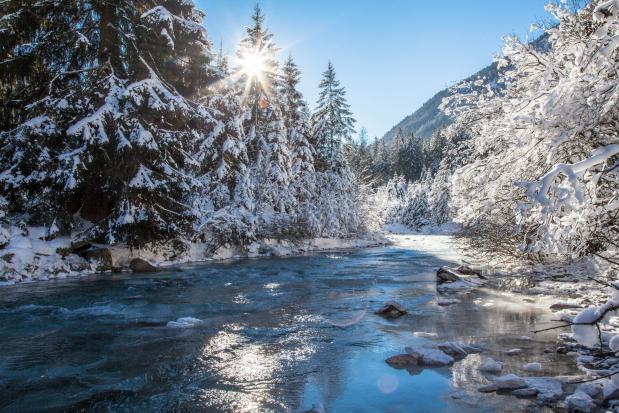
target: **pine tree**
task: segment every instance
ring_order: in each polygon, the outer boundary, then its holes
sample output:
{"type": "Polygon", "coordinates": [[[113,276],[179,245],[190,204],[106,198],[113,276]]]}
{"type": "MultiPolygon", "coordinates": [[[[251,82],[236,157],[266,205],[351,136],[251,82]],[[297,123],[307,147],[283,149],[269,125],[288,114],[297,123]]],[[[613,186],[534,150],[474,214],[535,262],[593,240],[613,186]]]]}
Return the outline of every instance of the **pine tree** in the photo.
{"type": "Polygon", "coordinates": [[[391,151],[391,173],[394,175],[403,175],[408,166],[407,161],[404,155],[405,147],[404,136],[403,132],[401,128],[399,128],[390,149],[391,151]]]}
{"type": "MultiPolygon", "coordinates": [[[[264,25],[264,16],[259,6],[256,6],[252,18],[253,26],[246,28],[246,37],[242,39],[237,54],[240,63],[236,73],[246,90],[245,104],[248,108],[245,125],[249,158],[252,165],[252,175],[255,194],[257,212],[267,218],[272,212],[285,214],[293,212],[295,205],[294,195],[290,188],[292,160],[282,112],[282,102],[279,94],[280,82],[278,66],[275,57],[278,50],[272,40],[273,36],[264,25]]],[[[265,226],[271,225],[266,221],[265,226]]]]}
{"type": "Polygon", "coordinates": [[[412,181],[420,180],[424,167],[423,146],[423,142],[421,138],[417,137],[411,132],[407,138],[402,153],[401,164],[407,166],[401,171],[407,180],[412,181]]]}
{"type": "MultiPolygon", "coordinates": [[[[92,222],[91,237],[106,242],[126,241],[133,246],[173,237],[188,231],[192,218],[185,196],[197,185],[190,172],[198,165],[190,156],[200,130],[209,128],[206,119],[198,114],[192,101],[212,79],[210,46],[201,23],[203,14],[195,10],[192,3],[180,0],[138,2],[134,1],[114,2],[95,0],[89,2],[38,2],[34,7],[46,5],[40,26],[31,33],[15,37],[13,46],[2,50],[3,58],[9,50],[25,50],[26,60],[37,63],[28,66],[24,77],[27,87],[10,91],[13,99],[20,98],[31,104],[20,110],[20,119],[3,118],[2,122],[8,126],[0,137],[3,142],[0,158],[8,168],[2,171],[2,185],[20,210],[30,213],[32,222],[61,222],[66,230],[74,213],[92,222]],[[54,40],[48,45],[32,48],[20,46],[41,38],[54,40]]],[[[2,71],[1,85],[14,83],[10,75],[2,71]]]]}
{"type": "Polygon", "coordinates": [[[309,132],[309,119],[307,105],[298,89],[301,73],[291,56],[284,63],[280,94],[282,102],[282,111],[287,135],[291,146],[292,168],[292,186],[298,207],[305,222],[300,222],[296,225],[312,227],[314,219],[312,212],[313,207],[312,203],[316,189],[314,163],[314,147],[311,142],[311,136],[309,132]]]}
{"type": "Polygon", "coordinates": [[[319,85],[320,93],[316,108],[311,120],[312,130],[317,152],[317,169],[323,171],[328,169],[337,170],[344,166],[344,157],[345,145],[349,145],[353,134],[355,121],[345,97],[345,90],[336,78],[335,69],[330,61],[319,85]]]}
{"type": "Polygon", "coordinates": [[[204,109],[216,123],[212,131],[202,143],[195,157],[201,164],[200,180],[203,188],[194,200],[194,206],[199,213],[200,219],[196,231],[205,239],[216,241],[214,247],[229,242],[242,245],[252,241],[255,237],[254,197],[250,174],[243,124],[244,109],[242,105],[242,91],[237,83],[227,77],[218,82],[211,95],[204,99],[204,109]]]}

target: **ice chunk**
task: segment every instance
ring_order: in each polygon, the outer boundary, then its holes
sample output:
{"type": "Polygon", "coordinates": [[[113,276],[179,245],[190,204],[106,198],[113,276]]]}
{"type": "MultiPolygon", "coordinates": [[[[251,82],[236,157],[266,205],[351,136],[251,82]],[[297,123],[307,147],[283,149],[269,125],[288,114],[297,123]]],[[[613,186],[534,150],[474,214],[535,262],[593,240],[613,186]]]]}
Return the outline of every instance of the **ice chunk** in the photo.
{"type": "Polygon", "coordinates": [[[182,317],[180,318],[179,318],[175,321],[171,321],[167,323],[167,327],[174,328],[191,328],[196,327],[204,323],[204,321],[200,319],[192,317],[182,317]]]}

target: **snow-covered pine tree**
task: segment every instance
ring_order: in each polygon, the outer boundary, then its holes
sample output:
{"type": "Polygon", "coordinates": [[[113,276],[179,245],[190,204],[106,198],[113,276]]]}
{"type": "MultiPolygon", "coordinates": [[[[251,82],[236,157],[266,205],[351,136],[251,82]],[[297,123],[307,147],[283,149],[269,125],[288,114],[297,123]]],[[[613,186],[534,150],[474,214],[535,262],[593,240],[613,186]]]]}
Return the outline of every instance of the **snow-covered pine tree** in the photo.
{"type": "Polygon", "coordinates": [[[28,213],[30,222],[49,225],[56,217],[63,214],[63,184],[57,177],[61,172],[59,155],[64,147],[63,127],[80,108],[69,108],[68,100],[62,98],[63,91],[73,91],[76,95],[82,87],[83,80],[94,70],[92,55],[97,50],[79,27],[93,27],[91,8],[81,4],[68,4],[50,1],[26,2],[15,0],[8,0],[2,3],[2,17],[0,21],[0,123],[0,186],[10,205],[10,212],[28,213]]]}
{"type": "Polygon", "coordinates": [[[355,119],[353,117],[345,97],[345,90],[337,79],[333,64],[330,61],[319,84],[319,98],[311,120],[313,138],[316,146],[317,155],[316,166],[319,171],[331,170],[335,171],[344,166],[343,161],[343,154],[346,146],[350,144],[354,130],[355,119]]]}
{"type": "MultiPolygon", "coordinates": [[[[194,200],[194,205],[200,218],[196,226],[197,233],[206,240],[213,241],[215,247],[227,242],[242,245],[252,241],[255,235],[254,201],[243,124],[245,111],[242,105],[242,91],[239,84],[228,77],[220,80],[212,87],[211,94],[204,98],[203,109],[207,116],[212,116],[215,126],[202,143],[195,158],[201,163],[199,179],[202,183],[202,189],[194,200]]],[[[220,71],[224,72],[224,68],[219,65],[220,71]]]]}
{"type": "Polygon", "coordinates": [[[279,92],[281,97],[282,109],[284,123],[291,148],[292,167],[291,186],[298,206],[295,219],[299,232],[305,235],[312,234],[319,226],[315,219],[313,202],[316,190],[314,163],[314,146],[311,141],[311,136],[309,132],[309,117],[307,105],[298,87],[301,77],[301,73],[291,55],[286,61],[282,69],[282,79],[279,92]]]}
{"type": "Polygon", "coordinates": [[[322,224],[322,234],[328,236],[345,236],[358,230],[360,225],[359,218],[356,208],[357,202],[357,190],[355,178],[350,169],[345,154],[353,134],[355,121],[350,111],[349,106],[345,98],[345,90],[335,77],[335,70],[330,61],[319,85],[320,93],[316,109],[311,118],[312,133],[317,153],[315,167],[318,172],[317,177],[317,186],[319,190],[317,203],[319,220],[322,224]]]}
{"type": "Polygon", "coordinates": [[[245,130],[249,158],[251,165],[256,211],[263,220],[261,231],[266,235],[272,231],[278,231],[282,228],[281,220],[286,220],[288,215],[295,210],[295,197],[290,187],[292,164],[290,149],[283,118],[281,97],[279,95],[280,79],[278,66],[275,58],[278,51],[272,40],[273,36],[264,25],[264,16],[259,6],[256,6],[252,19],[252,26],[246,28],[246,36],[242,39],[237,53],[238,61],[236,75],[244,86],[244,103],[247,109],[245,120],[245,130]]]}
{"type": "Polygon", "coordinates": [[[349,164],[353,172],[360,184],[366,185],[370,185],[376,179],[372,174],[372,160],[370,152],[370,148],[368,145],[368,134],[366,128],[362,127],[359,132],[357,142],[353,142],[349,155],[348,153],[349,164]]]}
{"type": "Polygon", "coordinates": [[[10,234],[6,224],[7,224],[8,206],[8,201],[4,197],[0,195],[0,248],[4,248],[8,245],[10,238],[10,234]]]}
{"type": "MultiPolygon", "coordinates": [[[[188,229],[192,218],[185,202],[187,193],[196,184],[189,171],[198,165],[189,155],[198,135],[196,130],[209,127],[197,113],[190,99],[198,95],[200,86],[212,79],[210,47],[201,23],[203,14],[195,10],[192,3],[183,0],[110,2],[101,0],[86,2],[37,2],[35,6],[46,5],[39,29],[14,38],[14,43],[2,50],[3,58],[29,61],[20,87],[13,88],[13,100],[23,99],[28,104],[20,109],[20,117],[2,123],[9,125],[0,136],[3,143],[0,156],[6,168],[1,173],[2,185],[21,211],[31,214],[31,222],[47,223],[58,222],[66,231],[75,213],[92,222],[91,237],[106,242],[126,241],[133,246],[172,237],[188,229]],[[41,81],[36,77],[47,70],[41,81]]],[[[16,83],[3,70],[2,85],[16,83]]]]}

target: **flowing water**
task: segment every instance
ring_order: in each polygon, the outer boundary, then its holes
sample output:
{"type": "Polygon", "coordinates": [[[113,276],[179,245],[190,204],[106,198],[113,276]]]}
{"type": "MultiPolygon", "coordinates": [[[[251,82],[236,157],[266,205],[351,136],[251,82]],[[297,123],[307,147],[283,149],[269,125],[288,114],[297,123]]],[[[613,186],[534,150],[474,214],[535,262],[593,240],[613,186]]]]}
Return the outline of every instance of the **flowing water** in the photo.
{"type": "Polygon", "coordinates": [[[479,396],[475,386],[488,381],[476,368],[487,355],[506,362],[506,371],[523,374],[520,366],[526,361],[542,361],[544,375],[572,373],[570,361],[542,350],[554,348],[554,333],[527,338],[533,328],[547,326],[551,316],[542,305],[524,302],[521,297],[481,290],[468,294],[461,303],[446,307],[436,305],[435,269],[455,259],[454,248],[445,237],[400,237],[393,247],[315,254],[301,257],[243,260],[184,267],[182,272],[164,272],[151,275],[111,275],[0,288],[0,412],[263,412],[301,412],[316,405],[328,412],[438,412],[517,411],[521,405],[506,396],[479,396]],[[406,345],[428,340],[455,340],[483,344],[488,351],[456,363],[453,367],[410,372],[392,369],[383,360],[402,351],[406,345]],[[385,320],[372,312],[388,300],[398,300],[410,313],[396,320],[385,320]],[[517,346],[525,352],[509,357],[503,351],[517,346]],[[436,333],[436,338],[430,339],[414,332],[436,333]]]}

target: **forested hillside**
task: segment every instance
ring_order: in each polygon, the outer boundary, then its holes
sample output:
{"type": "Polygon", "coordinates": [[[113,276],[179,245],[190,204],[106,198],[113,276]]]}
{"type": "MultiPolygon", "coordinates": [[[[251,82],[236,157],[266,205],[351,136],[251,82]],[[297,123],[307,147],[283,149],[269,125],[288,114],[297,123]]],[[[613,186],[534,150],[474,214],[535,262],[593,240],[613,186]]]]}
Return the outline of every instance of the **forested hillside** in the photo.
{"type": "Polygon", "coordinates": [[[301,73],[291,56],[282,66],[277,61],[278,48],[258,5],[231,62],[222,52],[214,53],[203,22],[204,15],[191,1],[179,0],[61,2],[48,0],[28,2],[4,0],[0,31],[0,178],[3,229],[0,235],[0,247],[7,245],[10,227],[44,226],[46,240],[69,234],[75,239],[142,247],[172,240],[207,240],[215,247],[224,243],[247,244],[258,238],[273,237],[349,236],[363,229],[355,205],[357,196],[350,170],[344,158],[344,144],[350,140],[355,124],[333,66],[329,62],[320,86],[320,100],[312,113],[298,89],[301,73]]]}

